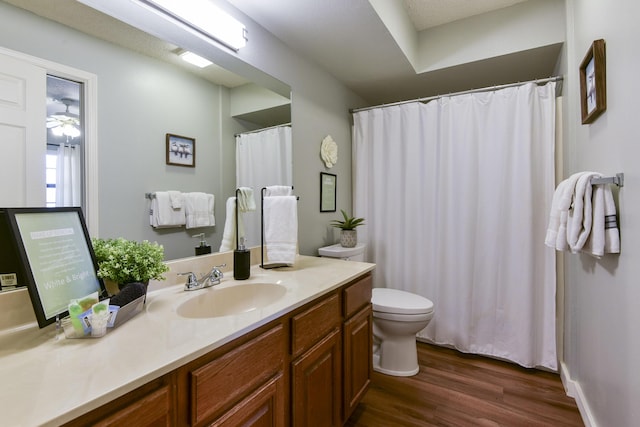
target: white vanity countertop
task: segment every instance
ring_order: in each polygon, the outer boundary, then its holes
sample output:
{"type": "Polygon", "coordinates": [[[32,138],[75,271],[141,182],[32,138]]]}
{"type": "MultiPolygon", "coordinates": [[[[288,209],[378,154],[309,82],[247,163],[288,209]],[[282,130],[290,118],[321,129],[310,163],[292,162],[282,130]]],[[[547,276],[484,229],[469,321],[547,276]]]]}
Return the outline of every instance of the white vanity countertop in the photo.
{"type": "Polygon", "coordinates": [[[249,280],[234,281],[231,273],[226,273],[221,285],[196,291],[185,292],[182,285],[174,285],[148,293],[145,310],[118,328],[111,330],[103,338],[66,339],[61,332],[56,340],[55,324],[39,330],[37,325],[15,332],[0,333],[0,425],[12,426],[58,425],[71,420],[185,364],[210,351],[374,269],[374,264],[305,256],[299,256],[294,267],[268,270],[253,266],[249,280]],[[240,285],[250,283],[278,283],[287,288],[285,296],[269,306],[234,316],[200,319],[185,319],[176,313],[176,307],[185,300],[232,285],[240,285]]]}

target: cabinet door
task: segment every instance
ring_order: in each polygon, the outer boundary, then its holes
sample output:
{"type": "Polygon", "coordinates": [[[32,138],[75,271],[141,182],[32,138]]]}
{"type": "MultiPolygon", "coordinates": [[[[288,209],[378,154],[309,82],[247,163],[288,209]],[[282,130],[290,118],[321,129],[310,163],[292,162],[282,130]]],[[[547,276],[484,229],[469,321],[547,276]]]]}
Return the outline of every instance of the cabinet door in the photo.
{"type": "Polygon", "coordinates": [[[281,427],[286,425],[285,394],[285,386],[283,376],[284,375],[280,374],[266,383],[211,425],[211,427],[233,427],[237,426],[250,427],[281,427]]]}
{"type": "Polygon", "coordinates": [[[319,427],[341,425],[341,392],[342,388],[341,371],[341,336],[340,329],[336,329],[292,363],[292,426],[319,427]]]}
{"type": "Polygon", "coordinates": [[[344,346],[343,350],[344,364],[344,374],[343,378],[344,384],[344,399],[343,403],[344,413],[344,420],[348,419],[351,414],[369,387],[372,371],[372,314],[370,306],[363,309],[344,324],[344,346]]]}

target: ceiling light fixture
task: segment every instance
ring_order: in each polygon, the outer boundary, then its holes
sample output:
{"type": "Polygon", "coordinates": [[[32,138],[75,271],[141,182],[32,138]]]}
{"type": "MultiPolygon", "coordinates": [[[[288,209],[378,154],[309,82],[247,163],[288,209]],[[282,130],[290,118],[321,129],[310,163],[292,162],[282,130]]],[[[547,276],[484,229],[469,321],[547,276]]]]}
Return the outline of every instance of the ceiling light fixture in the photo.
{"type": "Polygon", "coordinates": [[[179,55],[183,60],[196,66],[200,68],[204,68],[212,64],[212,62],[192,52],[188,51],[182,51],[179,55]]]}
{"type": "Polygon", "coordinates": [[[245,26],[240,22],[207,0],[136,0],[140,3],[146,5],[163,14],[170,17],[216,42],[236,51],[245,46],[247,41],[247,31],[245,26]]]}

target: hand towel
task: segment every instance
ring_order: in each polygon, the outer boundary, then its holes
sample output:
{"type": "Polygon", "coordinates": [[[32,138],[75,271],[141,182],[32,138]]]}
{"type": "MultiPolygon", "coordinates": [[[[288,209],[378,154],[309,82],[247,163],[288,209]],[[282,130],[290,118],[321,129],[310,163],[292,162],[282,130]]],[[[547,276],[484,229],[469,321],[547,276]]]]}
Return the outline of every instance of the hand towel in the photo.
{"type": "Polygon", "coordinates": [[[184,200],[183,194],[179,191],[168,191],[169,196],[171,204],[172,209],[179,209],[183,207],[183,198],[184,200]]]}
{"type": "Polygon", "coordinates": [[[610,187],[606,185],[595,185],[593,190],[592,199],[592,213],[593,217],[591,234],[581,251],[597,258],[601,258],[606,253],[619,253],[620,249],[619,233],[617,225],[615,205],[613,199],[610,187]]]}
{"type": "Polygon", "coordinates": [[[604,253],[620,253],[620,242],[619,229],[617,223],[617,218],[616,209],[611,189],[607,184],[604,189],[604,211],[605,219],[604,223],[605,229],[605,240],[604,253]]]}
{"type": "Polygon", "coordinates": [[[214,207],[214,195],[200,192],[191,192],[184,195],[185,204],[186,226],[187,229],[194,228],[215,226],[214,207]]]}
{"type": "Polygon", "coordinates": [[[297,198],[293,196],[264,197],[264,214],[265,242],[267,254],[267,262],[264,264],[277,264],[294,265],[297,247],[297,233],[298,229],[297,212],[297,198]]]}
{"type": "Polygon", "coordinates": [[[174,209],[171,204],[169,192],[163,191],[157,191],[151,200],[150,215],[150,225],[155,228],[168,228],[184,226],[186,222],[185,211],[183,208],[174,209]]]}
{"type": "Polygon", "coordinates": [[[601,175],[595,172],[584,172],[578,179],[575,187],[573,205],[569,211],[567,222],[567,241],[572,253],[577,253],[581,251],[591,232],[593,219],[592,206],[592,197],[593,187],[591,184],[591,178],[596,177],[601,177],[601,175]]]}
{"type": "Polygon", "coordinates": [[[286,196],[290,196],[293,194],[293,190],[291,186],[273,185],[275,186],[267,186],[266,189],[265,193],[265,197],[286,196]]]}
{"type": "MultiPolygon", "coordinates": [[[[234,250],[236,247],[236,229],[235,206],[236,197],[229,197],[226,202],[226,216],[221,245],[219,251],[222,252],[234,250]]],[[[238,219],[238,233],[240,237],[244,237],[244,229],[242,217],[239,214],[238,219]]]]}
{"type": "Polygon", "coordinates": [[[569,212],[573,201],[575,187],[578,180],[583,174],[583,171],[572,175],[558,185],[553,197],[551,210],[549,224],[545,240],[546,245],[554,248],[559,251],[564,251],[569,249],[567,238],[567,224],[569,212]]]}
{"type": "Polygon", "coordinates": [[[240,187],[238,193],[238,206],[239,212],[248,212],[256,210],[256,205],[252,187],[240,187]]]}

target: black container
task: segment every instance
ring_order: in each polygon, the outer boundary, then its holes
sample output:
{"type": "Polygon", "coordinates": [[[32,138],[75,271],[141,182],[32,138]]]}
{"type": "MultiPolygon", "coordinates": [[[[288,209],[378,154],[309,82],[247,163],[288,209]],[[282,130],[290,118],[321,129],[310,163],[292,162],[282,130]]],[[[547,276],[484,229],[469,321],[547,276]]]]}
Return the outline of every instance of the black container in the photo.
{"type": "Polygon", "coordinates": [[[239,280],[244,280],[250,278],[250,251],[241,246],[240,248],[234,251],[234,262],[233,266],[234,274],[234,279],[239,280]]]}

